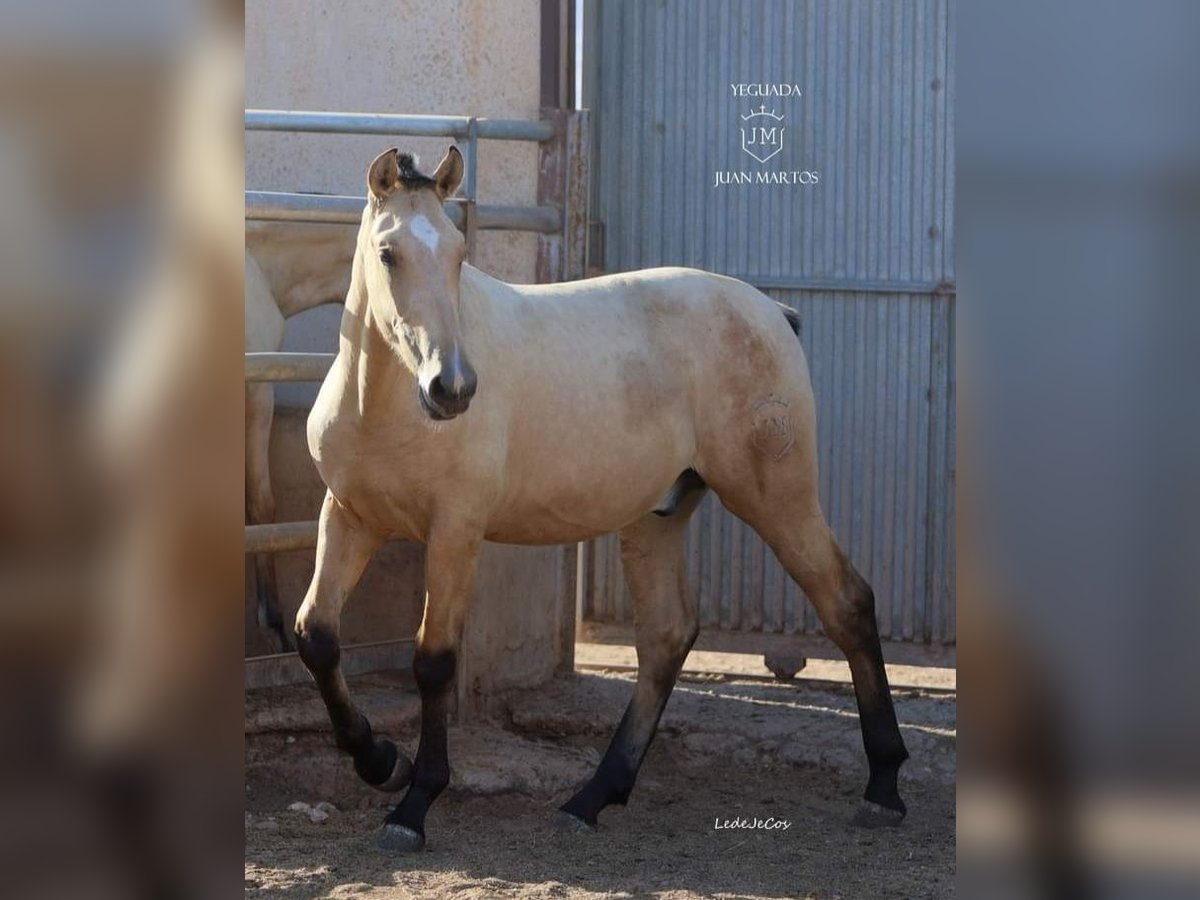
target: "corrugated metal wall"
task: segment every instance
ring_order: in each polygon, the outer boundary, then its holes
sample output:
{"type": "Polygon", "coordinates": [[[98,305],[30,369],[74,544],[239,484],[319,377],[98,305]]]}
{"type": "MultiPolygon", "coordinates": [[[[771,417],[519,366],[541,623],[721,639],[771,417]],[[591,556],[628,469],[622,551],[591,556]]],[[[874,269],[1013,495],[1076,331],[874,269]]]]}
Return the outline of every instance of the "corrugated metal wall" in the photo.
{"type": "MultiPolygon", "coordinates": [[[[802,2],[711,0],[599,0],[586,9],[584,103],[592,109],[595,138],[593,216],[603,227],[598,247],[608,272],[677,263],[737,275],[800,311],[817,400],[823,507],[840,541],[876,590],[882,634],[893,639],[946,644],[954,640],[954,436],[953,5],[949,0],[802,2]],[[761,103],[785,118],[782,150],[761,165],[742,151],[739,119],[761,103]],[[715,171],[817,171],[818,185],[713,185],[715,171]],[[731,83],[799,85],[803,97],[735,98],[731,83]]],[[[818,631],[814,611],[754,533],[709,497],[693,522],[689,537],[690,576],[706,626],[778,632],[818,631]]],[[[594,542],[586,554],[584,618],[593,621],[632,621],[631,603],[622,583],[615,537],[594,542]]]]}

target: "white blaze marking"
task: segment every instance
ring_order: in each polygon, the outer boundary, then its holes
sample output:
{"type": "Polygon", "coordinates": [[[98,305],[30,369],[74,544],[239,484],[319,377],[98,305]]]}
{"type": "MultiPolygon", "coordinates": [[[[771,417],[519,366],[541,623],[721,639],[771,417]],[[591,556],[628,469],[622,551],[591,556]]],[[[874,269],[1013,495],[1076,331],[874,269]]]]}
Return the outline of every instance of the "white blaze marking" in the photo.
{"type": "Polygon", "coordinates": [[[441,374],[442,366],[441,352],[435,349],[431,352],[429,356],[419,368],[418,373],[418,382],[421,388],[427,393],[435,375],[441,374]]]}
{"type": "Polygon", "coordinates": [[[436,252],[439,240],[439,234],[433,225],[422,213],[410,220],[409,226],[412,234],[431,251],[436,252]]]}

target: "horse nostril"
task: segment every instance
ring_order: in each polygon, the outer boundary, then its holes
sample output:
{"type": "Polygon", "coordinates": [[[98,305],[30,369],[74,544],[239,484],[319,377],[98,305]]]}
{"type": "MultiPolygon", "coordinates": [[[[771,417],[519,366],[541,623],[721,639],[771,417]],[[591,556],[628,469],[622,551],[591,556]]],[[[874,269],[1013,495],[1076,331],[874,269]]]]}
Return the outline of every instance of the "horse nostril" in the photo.
{"type": "Polygon", "coordinates": [[[466,410],[475,393],[477,382],[474,372],[467,366],[454,372],[443,371],[432,377],[424,391],[425,399],[434,406],[437,412],[453,415],[458,415],[466,410]]]}
{"type": "Polygon", "coordinates": [[[450,392],[447,390],[441,374],[432,377],[427,390],[429,398],[437,405],[442,406],[450,399],[450,392]]]}
{"type": "Polygon", "coordinates": [[[477,379],[473,370],[467,366],[456,371],[448,373],[443,371],[430,382],[430,393],[435,400],[452,400],[463,401],[471,399],[476,391],[477,379]]]}
{"type": "Polygon", "coordinates": [[[461,373],[461,386],[457,392],[458,396],[464,400],[470,400],[475,395],[477,387],[477,376],[473,369],[466,365],[461,373]]]}

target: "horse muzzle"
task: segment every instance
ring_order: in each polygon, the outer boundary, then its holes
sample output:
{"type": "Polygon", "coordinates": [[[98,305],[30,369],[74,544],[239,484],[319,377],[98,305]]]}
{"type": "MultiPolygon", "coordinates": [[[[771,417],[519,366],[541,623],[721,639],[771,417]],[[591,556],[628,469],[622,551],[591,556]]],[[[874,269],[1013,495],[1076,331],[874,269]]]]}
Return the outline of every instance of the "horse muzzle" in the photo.
{"type": "Polygon", "coordinates": [[[463,364],[452,371],[444,371],[430,379],[428,386],[418,387],[418,397],[423,410],[433,421],[448,421],[466,412],[477,389],[477,376],[469,365],[463,364]]]}

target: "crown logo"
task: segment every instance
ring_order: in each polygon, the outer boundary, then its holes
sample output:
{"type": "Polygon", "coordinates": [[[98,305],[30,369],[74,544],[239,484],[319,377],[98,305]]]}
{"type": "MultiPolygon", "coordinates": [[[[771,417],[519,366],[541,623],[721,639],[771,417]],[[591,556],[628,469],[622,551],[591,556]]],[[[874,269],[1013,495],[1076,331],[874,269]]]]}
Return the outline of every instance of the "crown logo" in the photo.
{"type": "Polygon", "coordinates": [[[751,109],[750,114],[741,116],[742,121],[747,121],[751,119],[768,117],[776,121],[783,121],[784,115],[777,115],[774,110],[767,111],[764,104],[757,110],[751,109]]]}

